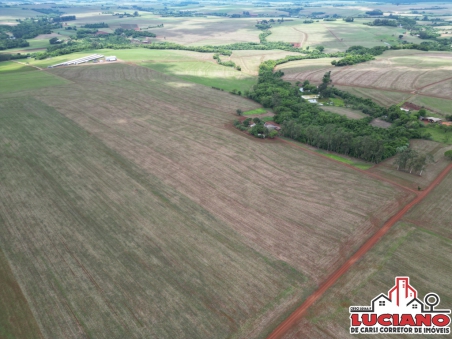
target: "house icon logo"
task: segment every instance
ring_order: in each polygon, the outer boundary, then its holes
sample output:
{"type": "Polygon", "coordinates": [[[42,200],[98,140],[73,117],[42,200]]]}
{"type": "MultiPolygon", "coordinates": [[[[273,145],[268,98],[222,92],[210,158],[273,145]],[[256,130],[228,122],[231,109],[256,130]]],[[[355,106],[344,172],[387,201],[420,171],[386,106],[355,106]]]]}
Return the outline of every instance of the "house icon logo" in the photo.
{"type": "Polygon", "coordinates": [[[414,287],[410,285],[409,277],[396,277],[394,286],[389,290],[387,295],[382,293],[373,299],[370,306],[351,306],[349,310],[350,312],[350,334],[375,334],[379,333],[392,334],[417,334],[446,335],[451,333],[449,326],[451,322],[450,313],[451,309],[436,309],[440,302],[440,297],[435,293],[429,293],[425,295],[423,301],[419,300],[417,291],[414,287]]]}

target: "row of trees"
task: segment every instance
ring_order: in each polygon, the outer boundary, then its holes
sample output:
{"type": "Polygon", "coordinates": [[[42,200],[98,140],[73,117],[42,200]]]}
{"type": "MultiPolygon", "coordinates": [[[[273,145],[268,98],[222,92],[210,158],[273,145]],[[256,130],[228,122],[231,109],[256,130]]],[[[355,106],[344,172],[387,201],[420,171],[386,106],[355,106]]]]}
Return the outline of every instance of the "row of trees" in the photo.
{"type": "Polygon", "coordinates": [[[368,54],[361,55],[357,54],[358,55],[348,55],[345,57],[339,60],[334,60],[330,63],[335,66],[346,66],[369,61],[375,59],[372,55],[368,54]]]}
{"type": "Polygon", "coordinates": [[[433,158],[431,154],[420,153],[415,150],[411,149],[407,144],[398,148],[397,151],[398,154],[395,160],[394,164],[397,165],[397,170],[400,170],[417,173],[421,176],[425,168],[429,163],[433,162],[433,158]]]}
{"type": "Polygon", "coordinates": [[[109,26],[109,25],[103,22],[99,22],[101,23],[99,23],[86,24],[80,27],[84,28],[108,28],[109,26]]]}
{"type": "Polygon", "coordinates": [[[156,34],[153,33],[148,31],[138,31],[131,29],[129,29],[117,28],[114,32],[115,35],[124,35],[128,37],[132,36],[133,38],[142,37],[156,37],[156,34]]]}

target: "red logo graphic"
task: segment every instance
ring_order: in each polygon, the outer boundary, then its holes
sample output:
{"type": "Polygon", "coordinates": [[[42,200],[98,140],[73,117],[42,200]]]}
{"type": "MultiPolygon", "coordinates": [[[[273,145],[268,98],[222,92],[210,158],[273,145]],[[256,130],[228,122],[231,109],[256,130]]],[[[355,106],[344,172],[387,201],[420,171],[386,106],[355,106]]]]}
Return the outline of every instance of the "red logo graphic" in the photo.
{"type": "Polygon", "coordinates": [[[370,306],[350,306],[350,315],[350,334],[375,334],[379,333],[398,334],[434,334],[445,335],[451,333],[449,325],[451,321],[450,316],[451,310],[439,310],[434,308],[441,302],[439,296],[435,293],[430,293],[425,296],[423,301],[418,299],[418,294],[415,288],[410,285],[409,281],[409,277],[395,277],[395,286],[388,291],[388,295],[381,294],[372,300],[370,306]]]}

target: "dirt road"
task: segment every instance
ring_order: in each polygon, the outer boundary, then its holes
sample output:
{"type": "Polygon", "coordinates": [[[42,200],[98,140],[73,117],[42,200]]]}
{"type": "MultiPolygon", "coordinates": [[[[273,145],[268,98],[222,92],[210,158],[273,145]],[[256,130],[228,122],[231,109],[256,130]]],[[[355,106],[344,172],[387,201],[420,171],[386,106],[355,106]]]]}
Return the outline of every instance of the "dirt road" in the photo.
{"type": "Polygon", "coordinates": [[[317,301],[342,275],[346,273],[351,266],[365,255],[387,232],[394,224],[398,221],[413,207],[424,199],[445,177],[452,169],[452,164],[449,164],[431,184],[427,189],[419,193],[415,198],[396,214],[392,217],[356,252],[336,271],[330,276],[327,279],[310,297],[285,320],[266,338],[269,339],[279,339],[297,322],[303,317],[309,307],[317,301]]]}

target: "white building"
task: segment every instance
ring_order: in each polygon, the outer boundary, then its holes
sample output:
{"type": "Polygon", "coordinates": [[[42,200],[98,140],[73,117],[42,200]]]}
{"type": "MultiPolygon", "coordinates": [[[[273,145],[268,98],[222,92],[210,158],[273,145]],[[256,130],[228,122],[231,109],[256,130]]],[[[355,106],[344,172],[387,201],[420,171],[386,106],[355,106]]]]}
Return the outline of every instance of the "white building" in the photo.
{"type": "Polygon", "coordinates": [[[105,61],[117,61],[117,60],[116,56],[107,56],[109,57],[105,57],[105,61]]]}

